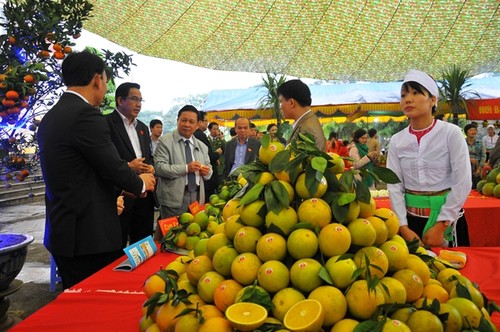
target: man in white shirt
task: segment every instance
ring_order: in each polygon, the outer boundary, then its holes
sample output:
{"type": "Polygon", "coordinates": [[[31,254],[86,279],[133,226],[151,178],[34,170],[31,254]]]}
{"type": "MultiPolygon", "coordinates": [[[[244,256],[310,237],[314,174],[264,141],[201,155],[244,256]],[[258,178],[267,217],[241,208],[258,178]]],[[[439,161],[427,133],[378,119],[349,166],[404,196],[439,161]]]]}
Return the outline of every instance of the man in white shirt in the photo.
{"type": "MultiPolygon", "coordinates": [[[[137,119],[141,109],[143,101],[139,84],[126,82],[117,87],[115,93],[116,109],[110,114],[105,116],[110,128],[111,139],[122,159],[128,162],[129,167],[137,174],[147,173],[154,174],[154,170],[151,149],[151,141],[148,126],[137,119]]],[[[132,197],[129,195],[125,195],[125,208],[123,212],[120,216],[120,220],[122,228],[122,246],[125,247],[129,242],[134,243],[152,234],[153,228],[155,197],[153,193],[149,193],[144,197],[132,197]]]]}

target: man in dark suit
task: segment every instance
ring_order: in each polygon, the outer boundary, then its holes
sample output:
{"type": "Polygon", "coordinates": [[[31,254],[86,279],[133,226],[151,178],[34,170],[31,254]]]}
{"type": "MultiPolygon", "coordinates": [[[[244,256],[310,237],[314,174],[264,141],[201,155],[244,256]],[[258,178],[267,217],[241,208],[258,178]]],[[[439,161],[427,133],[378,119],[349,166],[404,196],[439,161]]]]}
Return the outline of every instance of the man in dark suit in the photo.
{"type": "Polygon", "coordinates": [[[257,158],[260,146],[260,142],[249,137],[250,129],[250,122],[247,118],[241,117],[235,121],[236,138],[230,141],[226,144],[225,157],[225,164],[223,176],[226,178],[240,165],[247,164],[253,161],[257,158]]]}
{"type": "Polygon", "coordinates": [[[326,151],[326,139],[321,125],[319,120],[310,108],[312,102],[310,88],[300,80],[294,79],[283,83],[279,86],[277,91],[281,107],[286,118],[295,120],[290,138],[288,139],[287,144],[294,140],[299,139],[299,133],[312,135],[314,139],[316,147],[321,151],[326,151]]]}
{"type": "MultiPolygon", "coordinates": [[[[143,102],[139,84],[127,82],[122,84],[116,89],[115,94],[116,109],[106,117],[110,130],[111,138],[121,158],[128,162],[129,167],[137,174],[148,173],[154,174],[153,161],[151,151],[151,139],[149,133],[148,126],[137,119],[139,113],[143,102]]],[[[154,217],[154,201],[152,193],[148,193],[145,197],[137,197],[128,195],[124,195],[125,208],[123,212],[120,216],[120,221],[122,228],[122,247],[126,247],[128,243],[134,243],[144,238],[153,233],[154,217]]]]}
{"type": "Polygon", "coordinates": [[[69,288],[107,265],[122,255],[121,244],[121,229],[117,212],[117,187],[139,196],[149,190],[154,190],[155,180],[153,175],[146,173],[138,175],[130,169],[125,161],[121,159],[110,138],[109,129],[105,119],[98,108],[107,90],[107,76],[103,60],[88,52],[71,53],[62,63],[62,77],[67,89],[58,102],[43,118],[38,130],[38,138],[42,171],[46,186],[46,223],[44,243],[54,258],[61,276],[64,288],[69,288]]]}
{"type": "Polygon", "coordinates": [[[208,199],[210,195],[216,193],[219,184],[217,175],[218,173],[218,161],[223,150],[214,151],[212,145],[208,139],[207,135],[204,133],[207,129],[208,125],[207,114],[203,111],[198,111],[198,126],[197,130],[193,134],[197,139],[201,141],[206,145],[207,145],[209,158],[210,158],[210,164],[212,165],[213,175],[210,179],[206,181],[205,186],[205,197],[208,199]]]}

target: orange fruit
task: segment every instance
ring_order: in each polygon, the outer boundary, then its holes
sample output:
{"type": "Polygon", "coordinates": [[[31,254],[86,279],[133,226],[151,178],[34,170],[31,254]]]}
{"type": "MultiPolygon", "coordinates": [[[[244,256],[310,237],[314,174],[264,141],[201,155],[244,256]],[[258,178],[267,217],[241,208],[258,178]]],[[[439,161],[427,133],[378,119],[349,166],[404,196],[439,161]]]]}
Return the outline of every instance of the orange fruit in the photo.
{"type": "Polygon", "coordinates": [[[72,48],[70,46],[66,46],[63,48],[63,52],[67,54],[70,53],[72,53],[72,48]]]}
{"type": "Polygon", "coordinates": [[[272,310],[273,316],[282,322],[286,313],[293,305],[302,300],[306,299],[304,295],[296,289],[291,287],[289,287],[281,290],[276,293],[272,298],[272,302],[274,306],[272,310]]]}
{"type": "Polygon", "coordinates": [[[415,301],[420,298],[423,292],[423,287],[424,289],[423,283],[420,277],[414,271],[407,269],[403,269],[395,272],[392,277],[398,280],[402,283],[406,290],[407,294],[406,302],[411,303],[415,301]]]}
{"type": "Polygon", "coordinates": [[[220,310],[224,312],[227,308],[235,302],[236,294],[244,287],[236,281],[232,279],[227,279],[220,283],[215,290],[214,295],[214,303],[216,307],[220,310]]]}
{"type": "Polygon", "coordinates": [[[287,251],[294,259],[309,258],[313,257],[316,253],[318,249],[318,238],[316,235],[316,233],[309,229],[301,228],[302,229],[297,229],[290,233],[286,242],[287,244],[287,251]]]}
{"type": "Polygon", "coordinates": [[[226,277],[231,277],[231,266],[232,262],[239,254],[235,248],[227,246],[223,246],[216,251],[213,257],[212,262],[214,268],[217,272],[226,277]]]}
{"type": "Polygon", "coordinates": [[[189,280],[194,286],[197,286],[199,280],[205,273],[213,270],[212,260],[208,256],[200,255],[193,259],[189,264],[186,269],[186,273],[189,280]]]}
{"type": "Polygon", "coordinates": [[[38,53],[38,57],[44,58],[48,58],[50,56],[50,52],[47,51],[47,50],[43,50],[38,53]]]}
{"type": "Polygon", "coordinates": [[[16,103],[16,101],[9,99],[4,98],[2,101],[2,105],[6,108],[14,107],[16,103]]]}
{"type": "Polygon", "coordinates": [[[311,193],[309,191],[307,187],[306,188],[305,180],[306,174],[305,172],[301,174],[300,174],[297,179],[295,184],[295,188],[297,195],[303,199],[315,198],[319,198],[323,196],[327,190],[328,186],[326,179],[323,175],[317,187],[315,192],[311,193]]]}
{"type": "Polygon", "coordinates": [[[226,317],[229,321],[233,327],[239,331],[252,331],[258,328],[264,324],[266,319],[268,315],[266,308],[258,304],[249,302],[240,302],[232,305],[228,307],[225,313],[226,317]]]}
{"type": "Polygon", "coordinates": [[[33,75],[29,74],[28,74],[23,77],[25,78],[23,78],[26,83],[34,83],[35,81],[35,77],[33,75]]]}
{"type": "Polygon", "coordinates": [[[410,328],[411,331],[443,331],[443,325],[437,316],[429,311],[423,310],[418,310],[411,314],[405,324],[410,328]]]}
{"type": "Polygon", "coordinates": [[[311,198],[303,201],[297,210],[297,214],[299,222],[305,222],[311,224],[320,228],[320,229],[324,227],[330,223],[332,219],[332,214],[331,207],[323,200],[319,198],[311,198]]]}
{"type": "Polygon", "coordinates": [[[369,290],[367,280],[356,280],[347,291],[345,296],[350,314],[355,318],[365,320],[371,317],[376,311],[378,305],[385,303],[383,292],[379,286],[377,286],[373,289],[369,290]]]}
{"type": "Polygon", "coordinates": [[[351,283],[355,281],[353,277],[354,272],[358,269],[356,263],[350,258],[339,260],[338,259],[342,256],[338,255],[337,256],[333,256],[326,262],[325,266],[332,280],[334,286],[338,288],[343,289],[347,288],[351,283]]]}
{"type": "Polygon", "coordinates": [[[243,253],[236,257],[233,261],[231,267],[231,273],[234,279],[243,285],[250,285],[254,282],[257,277],[258,271],[262,263],[258,257],[258,256],[252,253],[243,253]]]}
{"type": "Polygon", "coordinates": [[[260,260],[264,262],[272,260],[276,260],[281,261],[286,257],[287,250],[286,249],[287,242],[281,235],[274,233],[266,233],[258,240],[256,248],[256,253],[260,260]]]}
{"type": "Polygon", "coordinates": [[[56,43],[52,45],[54,46],[53,47],[54,51],[59,52],[61,52],[63,48],[61,45],[62,44],[56,43]]]}
{"type": "Polygon", "coordinates": [[[273,211],[268,212],[265,218],[265,223],[267,228],[270,228],[272,224],[277,227],[286,235],[290,234],[292,229],[298,222],[298,217],[296,212],[292,207],[288,207],[280,210],[281,211],[277,214],[273,211]]]}
{"type": "Polygon", "coordinates": [[[403,269],[407,267],[407,263],[409,256],[409,252],[407,246],[392,240],[390,240],[380,245],[380,249],[385,253],[388,259],[389,263],[389,271],[392,272],[403,269]]]}
{"type": "Polygon", "coordinates": [[[258,284],[268,292],[271,293],[275,293],[287,287],[289,283],[290,277],[289,271],[286,266],[282,262],[275,260],[271,260],[262,264],[259,269],[257,276],[258,284]]]}
{"type": "Polygon", "coordinates": [[[322,267],[320,263],[314,259],[310,258],[303,258],[295,262],[290,269],[290,279],[293,286],[300,290],[304,292],[310,292],[323,284],[323,280],[319,276],[319,272],[322,267]]]}
{"type": "Polygon", "coordinates": [[[54,58],[61,60],[65,58],[65,54],[62,52],[54,52],[53,55],[54,58]]]}
{"type": "Polygon", "coordinates": [[[325,326],[331,326],[340,320],[343,319],[347,311],[347,303],[345,298],[342,292],[337,288],[332,286],[328,286],[324,285],[317,288],[310,293],[308,297],[310,299],[314,299],[320,302],[325,312],[325,316],[323,324],[325,326]]]}
{"type": "Polygon", "coordinates": [[[251,226],[244,226],[237,231],[233,239],[233,244],[235,249],[240,253],[255,253],[256,249],[257,243],[262,236],[262,234],[259,229],[251,226]]]}
{"type": "Polygon", "coordinates": [[[396,215],[393,211],[387,208],[377,208],[379,209],[375,210],[374,216],[379,218],[383,220],[386,224],[386,226],[388,230],[388,239],[390,239],[399,232],[399,220],[396,215]]]}
{"type": "Polygon", "coordinates": [[[271,141],[267,147],[261,146],[263,145],[260,146],[258,155],[261,162],[266,165],[269,165],[271,161],[277,153],[284,150],[285,148],[283,144],[281,142],[277,141],[271,141]]]}
{"type": "Polygon", "coordinates": [[[244,224],[248,226],[259,227],[263,225],[265,221],[264,217],[262,217],[262,208],[265,212],[266,208],[266,204],[264,200],[257,200],[253,202],[243,206],[242,211],[241,209],[240,216],[241,220],[244,224]]]}
{"type": "Polygon", "coordinates": [[[434,284],[426,284],[428,285],[424,286],[423,292],[421,296],[423,298],[427,298],[429,304],[432,300],[437,299],[441,303],[446,303],[450,297],[450,296],[446,290],[441,286],[434,284]]]}
{"type": "Polygon", "coordinates": [[[318,237],[319,243],[319,247],[322,254],[327,257],[333,257],[331,256],[341,255],[347,252],[351,245],[351,235],[347,228],[343,225],[338,223],[330,223],[321,229],[318,237]]]}
{"type": "Polygon", "coordinates": [[[319,301],[312,299],[307,299],[299,302],[292,306],[286,314],[283,321],[285,326],[288,330],[295,331],[320,331],[324,321],[325,316],[325,312],[322,305],[319,301]]]}
{"type": "Polygon", "coordinates": [[[222,317],[214,317],[207,320],[202,324],[200,326],[198,332],[215,332],[213,331],[222,332],[233,332],[233,328],[230,322],[226,319],[222,317]]]}
{"type": "Polygon", "coordinates": [[[162,277],[156,274],[153,275],[149,277],[148,277],[144,285],[144,292],[149,299],[152,295],[153,295],[158,292],[164,293],[165,291],[166,284],[162,277]]]}
{"type": "Polygon", "coordinates": [[[371,223],[368,219],[359,218],[346,225],[351,235],[351,242],[353,245],[366,247],[367,246],[371,246],[375,243],[377,234],[374,228],[371,223]]]}
{"type": "Polygon", "coordinates": [[[214,299],[214,295],[215,291],[219,284],[225,280],[224,276],[214,271],[209,271],[202,276],[199,280],[197,286],[197,291],[199,296],[207,303],[213,303],[214,299]]]}
{"type": "Polygon", "coordinates": [[[363,271],[360,276],[363,279],[368,279],[367,274],[366,257],[369,261],[369,269],[371,277],[376,276],[380,279],[387,273],[389,266],[389,261],[387,257],[383,251],[379,248],[372,246],[368,246],[360,249],[356,252],[353,259],[356,264],[359,268],[363,268],[363,271]]]}
{"type": "Polygon", "coordinates": [[[19,93],[17,91],[13,90],[10,90],[5,93],[5,97],[8,99],[10,99],[14,100],[19,98],[19,93]]]}

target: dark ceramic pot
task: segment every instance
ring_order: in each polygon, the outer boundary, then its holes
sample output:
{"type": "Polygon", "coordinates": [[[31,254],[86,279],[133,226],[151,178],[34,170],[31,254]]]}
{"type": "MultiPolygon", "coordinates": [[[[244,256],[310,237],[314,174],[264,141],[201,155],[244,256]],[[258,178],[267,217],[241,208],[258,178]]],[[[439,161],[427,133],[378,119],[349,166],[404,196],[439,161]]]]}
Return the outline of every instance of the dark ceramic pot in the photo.
{"type": "Polygon", "coordinates": [[[6,290],[19,273],[24,265],[27,253],[27,247],[34,240],[33,236],[25,234],[9,233],[0,233],[0,291],[6,290]]]}

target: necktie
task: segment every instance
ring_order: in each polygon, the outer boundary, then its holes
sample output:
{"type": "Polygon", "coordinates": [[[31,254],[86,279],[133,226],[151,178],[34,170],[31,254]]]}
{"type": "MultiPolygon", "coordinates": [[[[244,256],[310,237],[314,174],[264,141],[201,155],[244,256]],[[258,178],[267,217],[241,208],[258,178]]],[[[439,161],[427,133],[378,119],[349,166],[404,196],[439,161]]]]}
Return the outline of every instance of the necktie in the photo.
{"type": "MultiPolygon", "coordinates": [[[[191,172],[187,174],[188,178],[188,191],[191,192],[195,192],[197,188],[196,183],[196,178],[195,173],[191,172]]],[[[193,161],[189,141],[185,140],[185,145],[186,163],[188,164],[193,161]]]]}

